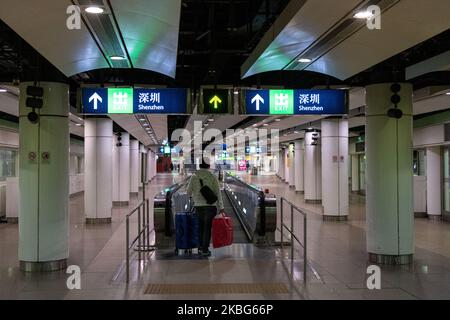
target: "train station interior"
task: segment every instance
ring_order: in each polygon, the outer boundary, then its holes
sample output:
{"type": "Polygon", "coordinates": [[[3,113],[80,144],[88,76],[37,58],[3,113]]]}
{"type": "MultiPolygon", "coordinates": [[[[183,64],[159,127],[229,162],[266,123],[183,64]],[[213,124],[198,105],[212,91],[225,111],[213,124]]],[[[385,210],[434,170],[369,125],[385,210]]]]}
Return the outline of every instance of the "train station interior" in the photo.
{"type": "Polygon", "coordinates": [[[0,0],[0,300],[450,300],[450,0],[0,0]],[[208,198],[217,181],[218,189],[210,202],[208,198]],[[191,224],[183,230],[180,220],[191,224]],[[208,221],[206,212],[214,212],[208,221]]]}

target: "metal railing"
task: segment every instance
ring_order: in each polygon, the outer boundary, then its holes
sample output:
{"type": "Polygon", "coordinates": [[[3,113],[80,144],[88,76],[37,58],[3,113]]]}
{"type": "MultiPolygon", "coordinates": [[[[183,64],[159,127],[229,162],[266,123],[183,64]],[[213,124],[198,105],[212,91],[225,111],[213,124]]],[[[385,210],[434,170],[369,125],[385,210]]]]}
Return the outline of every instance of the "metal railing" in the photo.
{"type": "Polygon", "coordinates": [[[304,258],[303,265],[303,280],[306,284],[307,274],[307,214],[289,201],[283,197],[281,197],[280,202],[281,224],[281,229],[277,228],[281,233],[281,249],[284,250],[284,228],[289,232],[291,239],[291,244],[290,242],[291,250],[291,261],[295,260],[294,259],[294,239],[303,249],[303,254],[304,258]],[[299,239],[294,232],[294,211],[296,211],[302,215],[303,219],[303,244],[299,239]],[[287,203],[290,208],[290,218],[291,220],[290,227],[284,223],[283,203],[287,203]]]}
{"type": "MultiPolygon", "coordinates": [[[[130,261],[130,250],[135,249],[138,253],[138,257],[139,263],[142,259],[142,253],[154,250],[154,247],[150,245],[150,236],[154,229],[150,230],[149,215],[149,199],[145,199],[139,204],[130,213],[126,215],[126,282],[129,283],[130,261]],[[130,218],[137,212],[138,223],[137,224],[137,236],[130,242],[130,218]]],[[[139,265],[140,268],[140,262],[139,265]]]]}

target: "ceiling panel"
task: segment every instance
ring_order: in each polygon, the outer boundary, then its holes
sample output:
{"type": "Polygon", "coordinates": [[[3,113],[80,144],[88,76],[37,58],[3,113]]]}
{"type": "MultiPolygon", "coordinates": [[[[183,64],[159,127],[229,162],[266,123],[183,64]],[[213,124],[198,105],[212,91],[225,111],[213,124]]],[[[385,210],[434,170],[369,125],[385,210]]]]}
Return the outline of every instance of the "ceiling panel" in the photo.
{"type": "Polygon", "coordinates": [[[342,80],[346,79],[375,65],[440,33],[450,28],[449,14],[450,10],[450,0],[434,0],[420,1],[402,0],[381,14],[381,30],[370,30],[364,27],[309,66],[304,70],[319,72],[333,76],[342,80]]]}
{"type": "Polygon", "coordinates": [[[241,74],[243,78],[259,73],[268,71],[281,70],[325,33],[344,16],[348,14],[355,7],[363,1],[359,0],[324,0],[306,1],[293,0],[289,4],[271,28],[265,35],[252,54],[243,65],[241,70],[241,74]]]}
{"type": "Polygon", "coordinates": [[[134,67],[158,72],[174,78],[176,69],[178,38],[181,4],[181,0],[154,0],[150,1],[144,0],[125,1],[121,0],[111,0],[111,5],[115,13],[116,18],[134,67]]]}
{"type": "Polygon", "coordinates": [[[83,71],[108,67],[108,64],[89,33],[86,27],[82,24],[81,30],[69,30],[66,25],[66,20],[68,16],[66,13],[67,7],[73,4],[68,0],[19,0],[1,0],[0,18],[41,54],[67,76],[71,76],[83,71]]]}

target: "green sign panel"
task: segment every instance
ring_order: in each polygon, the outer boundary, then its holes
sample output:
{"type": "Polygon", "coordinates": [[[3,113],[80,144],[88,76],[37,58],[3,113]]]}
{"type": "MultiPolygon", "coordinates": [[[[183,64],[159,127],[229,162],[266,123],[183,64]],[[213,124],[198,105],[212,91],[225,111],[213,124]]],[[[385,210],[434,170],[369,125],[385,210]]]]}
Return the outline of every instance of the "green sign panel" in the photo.
{"type": "Polygon", "coordinates": [[[229,94],[230,94],[228,89],[203,89],[202,92],[201,109],[200,107],[199,113],[212,114],[223,114],[232,113],[230,109],[230,99],[229,94]]]}
{"type": "Polygon", "coordinates": [[[133,114],[133,88],[108,88],[108,113],[113,113],[117,114],[121,113],[128,114],[133,114]]]}
{"type": "Polygon", "coordinates": [[[270,114],[279,115],[290,115],[294,113],[294,90],[270,90],[270,114]]]}

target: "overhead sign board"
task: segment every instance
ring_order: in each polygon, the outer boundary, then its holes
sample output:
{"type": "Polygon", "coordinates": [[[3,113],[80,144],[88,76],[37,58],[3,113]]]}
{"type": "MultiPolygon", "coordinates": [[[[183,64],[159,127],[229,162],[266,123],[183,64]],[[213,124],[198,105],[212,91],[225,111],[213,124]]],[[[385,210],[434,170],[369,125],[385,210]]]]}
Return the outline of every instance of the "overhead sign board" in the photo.
{"type": "Polygon", "coordinates": [[[183,114],[187,113],[188,101],[188,93],[187,89],[177,88],[151,89],[137,88],[82,88],[82,113],[89,114],[146,114],[150,113],[173,114],[183,114]]]}
{"type": "Polygon", "coordinates": [[[201,93],[201,97],[200,101],[201,101],[200,107],[198,111],[199,114],[231,114],[233,113],[231,101],[230,90],[226,89],[202,89],[201,93]]]}
{"type": "Polygon", "coordinates": [[[241,114],[262,115],[339,115],[348,113],[348,105],[347,92],[343,90],[300,90],[294,89],[292,90],[246,90],[242,99],[243,103],[240,110],[241,114]]]}

